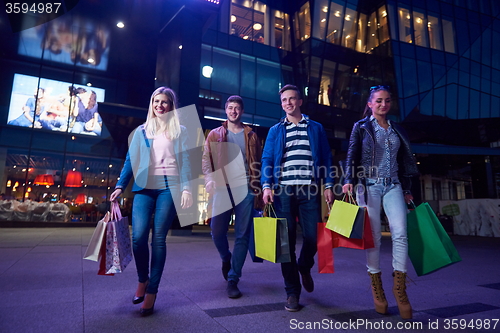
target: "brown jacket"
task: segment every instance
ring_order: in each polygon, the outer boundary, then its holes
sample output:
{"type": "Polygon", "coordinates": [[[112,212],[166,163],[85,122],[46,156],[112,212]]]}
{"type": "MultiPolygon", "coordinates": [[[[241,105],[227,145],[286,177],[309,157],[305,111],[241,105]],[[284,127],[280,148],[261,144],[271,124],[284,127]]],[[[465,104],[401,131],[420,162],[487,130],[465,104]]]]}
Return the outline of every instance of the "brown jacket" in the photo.
{"type": "MultiPolygon", "coordinates": [[[[215,181],[217,187],[226,186],[224,179],[220,177],[213,178],[214,172],[220,169],[228,164],[227,157],[227,150],[223,149],[224,145],[219,143],[227,142],[227,120],[221,126],[212,130],[208,135],[204,146],[204,150],[202,158],[202,170],[205,176],[205,185],[210,181],[215,181]]],[[[261,191],[260,181],[261,159],[262,150],[261,143],[257,135],[251,127],[243,124],[245,137],[246,154],[246,158],[249,170],[249,180],[251,189],[257,194],[261,191]]]]}

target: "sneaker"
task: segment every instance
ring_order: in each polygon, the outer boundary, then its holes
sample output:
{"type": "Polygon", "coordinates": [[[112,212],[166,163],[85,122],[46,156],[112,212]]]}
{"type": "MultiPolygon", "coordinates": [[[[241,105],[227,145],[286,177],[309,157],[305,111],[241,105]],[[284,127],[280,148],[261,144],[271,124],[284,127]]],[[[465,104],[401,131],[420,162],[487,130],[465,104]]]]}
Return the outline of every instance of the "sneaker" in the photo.
{"type": "Polygon", "coordinates": [[[301,271],[302,283],[302,284],[305,290],[310,293],[314,291],[314,282],[310,273],[311,272],[303,273],[301,271]]]}
{"type": "Polygon", "coordinates": [[[228,274],[231,268],[231,261],[224,262],[223,260],[222,265],[222,272],[223,276],[226,281],[228,280],[228,274]]]}
{"type": "Polygon", "coordinates": [[[287,302],[285,305],[285,309],[290,312],[296,312],[300,310],[299,301],[298,297],[292,295],[287,298],[287,302]]]}
{"type": "Polygon", "coordinates": [[[240,291],[237,286],[237,282],[232,280],[230,280],[229,282],[228,280],[228,285],[226,289],[227,293],[229,298],[233,298],[233,299],[241,297],[242,295],[240,291]]]}

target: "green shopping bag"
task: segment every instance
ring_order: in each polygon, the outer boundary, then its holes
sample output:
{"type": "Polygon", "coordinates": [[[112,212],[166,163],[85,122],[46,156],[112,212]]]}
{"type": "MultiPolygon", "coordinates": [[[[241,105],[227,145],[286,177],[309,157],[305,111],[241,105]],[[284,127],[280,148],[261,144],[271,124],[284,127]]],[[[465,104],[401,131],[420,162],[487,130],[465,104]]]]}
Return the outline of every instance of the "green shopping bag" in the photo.
{"type": "Polygon", "coordinates": [[[326,226],[329,229],[336,232],[341,235],[349,238],[351,234],[357,215],[359,219],[364,219],[364,212],[358,215],[360,208],[356,203],[351,193],[345,194],[343,200],[335,200],[330,212],[330,214],[326,226]],[[349,202],[343,201],[348,198],[349,202]]]}
{"type": "Polygon", "coordinates": [[[286,218],[277,218],[270,204],[264,208],[264,214],[269,215],[271,209],[275,217],[258,217],[254,218],[254,235],[256,256],[274,263],[285,263],[291,261],[288,233],[288,226],[286,218]]]}
{"type": "Polygon", "coordinates": [[[454,263],[462,260],[448,235],[428,203],[423,203],[408,213],[407,222],[408,244],[408,250],[410,259],[418,276],[428,274],[454,263]]]}

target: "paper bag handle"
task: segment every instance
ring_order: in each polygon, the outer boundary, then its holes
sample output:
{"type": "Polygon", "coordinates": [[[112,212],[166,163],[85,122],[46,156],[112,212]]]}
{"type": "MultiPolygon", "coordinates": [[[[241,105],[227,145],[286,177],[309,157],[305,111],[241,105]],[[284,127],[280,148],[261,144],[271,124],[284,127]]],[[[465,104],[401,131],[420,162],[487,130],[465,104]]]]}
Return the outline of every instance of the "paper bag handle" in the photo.
{"type": "Polygon", "coordinates": [[[275,218],[277,218],[277,216],[273,207],[271,203],[269,203],[265,205],[263,212],[263,216],[266,217],[272,217],[271,215],[271,211],[273,213],[275,218]]]}
{"type": "Polygon", "coordinates": [[[113,201],[111,204],[111,221],[118,221],[122,219],[122,216],[119,205],[117,201],[113,201]]]}

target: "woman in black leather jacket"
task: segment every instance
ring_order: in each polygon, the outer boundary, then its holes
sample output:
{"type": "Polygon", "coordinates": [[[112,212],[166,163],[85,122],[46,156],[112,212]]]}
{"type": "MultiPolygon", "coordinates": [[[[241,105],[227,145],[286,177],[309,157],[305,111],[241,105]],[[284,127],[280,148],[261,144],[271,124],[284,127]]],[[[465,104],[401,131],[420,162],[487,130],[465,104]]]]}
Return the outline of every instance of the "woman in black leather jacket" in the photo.
{"type": "Polygon", "coordinates": [[[393,291],[396,298],[400,314],[403,319],[412,319],[412,309],[405,291],[406,267],[408,248],[406,226],[407,204],[413,199],[410,190],[412,177],[419,174],[412,154],[408,138],[404,130],[398,125],[386,118],[391,106],[391,94],[386,86],[375,86],[370,89],[370,94],[365,111],[365,118],[355,123],[351,134],[346,166],[346,177],[343,192],[352,192],[356,183],[357,198],[359,205],[367,208],[373,234],[375,247],[366,250],[368,272],[371,280],[375,309],[378,313],[386,314],[388,305],[382,286],[380,264],[381,224],[381,206],[388,218],[393,246],[393,270],[394,284],[393,291]]]}

